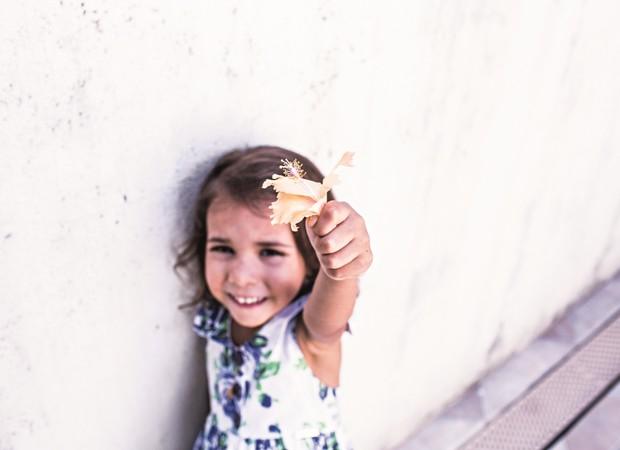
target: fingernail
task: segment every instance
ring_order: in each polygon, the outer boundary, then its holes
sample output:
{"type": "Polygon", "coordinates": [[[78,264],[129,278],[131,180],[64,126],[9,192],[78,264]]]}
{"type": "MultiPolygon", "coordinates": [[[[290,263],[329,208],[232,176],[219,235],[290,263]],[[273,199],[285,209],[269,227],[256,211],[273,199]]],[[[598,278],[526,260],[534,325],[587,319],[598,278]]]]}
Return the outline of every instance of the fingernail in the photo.
{"type": "Polygon", "coordinates": [[[317,217],[316,216],[312,216],[307,219],[308,226],[313,227],[317,221],[317,217]]]}

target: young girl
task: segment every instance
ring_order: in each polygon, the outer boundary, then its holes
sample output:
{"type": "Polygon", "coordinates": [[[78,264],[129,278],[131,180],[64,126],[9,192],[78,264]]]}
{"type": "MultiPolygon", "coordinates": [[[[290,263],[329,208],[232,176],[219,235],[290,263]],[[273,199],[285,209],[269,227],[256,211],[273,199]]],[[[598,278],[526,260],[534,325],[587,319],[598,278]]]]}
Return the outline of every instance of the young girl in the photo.
{"type": "Polygon", "coordinates": [[[348,447],[339,419],[336,398],[341,361],[341,335],[346,331],[358,292],[358,278],[368,269],[372,259],[368,234],[362,217],[346,203],[335,201],[331,192],[319,215],[308,218],[295,234],[287,224],[271,225],[269,205],[276,199],[273,189],[261,189],[263,181],[270,178],[284,160],[298,160],[305,170],[307,179],[320,182],[324,177],[312,162],[297,153],[277,147],[258,147],[232,151],[220,157],[202,184],[195,208],[193,233],[177,257],[175,268],[186,268],[197,262],[200,272],[194,301],[201,303],[194,321],[194,332],[206,339],[207,369],[211,411],[194,445],[193,449],[343,449],[348,447]]]}

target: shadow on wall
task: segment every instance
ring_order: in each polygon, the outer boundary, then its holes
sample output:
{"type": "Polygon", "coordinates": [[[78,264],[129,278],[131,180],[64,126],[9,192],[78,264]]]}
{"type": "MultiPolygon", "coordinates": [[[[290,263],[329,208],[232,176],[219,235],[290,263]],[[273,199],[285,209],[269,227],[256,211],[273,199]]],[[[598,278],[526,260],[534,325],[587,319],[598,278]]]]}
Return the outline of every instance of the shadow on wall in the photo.
{"type": "MultiPolygon", "coordinates": [[[[204,421],[208,413],[208,397],[205,362],[204,340],[196,336],[192,346],[186,353],[185,366],[181,373],[185,374],[180,384],[176,388],[177,392],[175,396],[179,403],[174,415],[168,422],[174,431],[168,435],[177,437],[161,447],[185,450],[192,448],[194,440],[204,425],[204,421]]],[[[191,236],[193,224],[194,210],[194,205],[199,194],[200,186],[205,176],[211,169],[219,154],[214,152],[208,152],[205,160],[194,167],[188,176],[182,179],[178,186],[174,211],[174,229],[180,231],[172,237],[171,250],[174,261],[179,250],[184,242],[191,236]]],[[[183,287],[178,297],[179,301],[176,306],[187,305],[191,300],[190,296],[193,292],[188,288],[188,273],[180,273],[183,287]]],[[[191,327],[195,307],[187,306],[177,311],[185,316],[187,326],[191,327]]],[[[194,265],[192,276],[200,276],[197,269],[194,265]]]]}
{"type": "Polygon", "coordinates": [[[178,187],[175,207],[174,212],[174,229],[179,230],[179,234],[173,238],[171,251],[175,257],[182,244],[191,236],[193,224],[193,218],[195,213],[194,206],[199,194],[200,186],[205,177],[210,171],[220,153],[211,152],[205,161],[198,163],[192,170],[189,175],[181,180],[178,187]]]}
{"type": "MultiPolygon", "coordinates": [[[[208,398],[205,367],[204,341],[197,337],[194,343],[186,354],[185,366],[181,372],[184,376],[181,383],[176,387],[176,393],[175,397],[178,401],[178,408],[173,411],[174,416],[167,421],[171,427],[170,432],[164,434],[163,439],[167,441],[160,448],[165,449],[187,450],[192,448],[195,440],[203,425],[208,412],[208,398]]],[[[187,323],[191,323],[190,318],[187,323]]]]}

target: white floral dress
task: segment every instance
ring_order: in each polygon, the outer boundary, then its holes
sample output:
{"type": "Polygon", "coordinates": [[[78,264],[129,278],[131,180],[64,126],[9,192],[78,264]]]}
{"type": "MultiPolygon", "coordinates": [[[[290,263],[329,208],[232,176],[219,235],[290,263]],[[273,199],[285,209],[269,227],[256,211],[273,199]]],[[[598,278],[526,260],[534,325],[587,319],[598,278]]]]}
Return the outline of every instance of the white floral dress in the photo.
{"type": "Polygon", "coordinates": [[[297,318],[307,299],[306,295],[295,300],[270,320],[247,342],[238,346],[231,340],[229,312],[219,304],[213,302],[199,308],[194,320],[194,332],[207,339],[206,358],[210,400],[210,413],[206,419],[204,427],[196,439],[193,450],[222,449],[308,449],[345,450],[349,448],[339,418],[336,390],[325,385],[311,372],[295,339],[294,328],[297,318]]]}

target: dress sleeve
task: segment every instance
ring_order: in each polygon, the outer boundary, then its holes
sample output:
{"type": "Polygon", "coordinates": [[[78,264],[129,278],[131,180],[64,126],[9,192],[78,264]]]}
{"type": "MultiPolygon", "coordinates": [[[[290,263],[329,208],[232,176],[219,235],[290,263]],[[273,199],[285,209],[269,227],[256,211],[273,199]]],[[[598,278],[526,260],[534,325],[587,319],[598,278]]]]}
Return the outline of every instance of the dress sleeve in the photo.
{"type": "Polygon", "coordinates": [[[210,333],[209,334],[207,315],[207,308],[202,304],[196,311],[193,321],[193,331],[199,336],[203,338],[208,338],[210,333]]]}
{"type": "Polygon", "coordinates": [[[207,302],[202,304],[197,308],[193,323],[193,331],[199,336],[205,338],[210,338],[223,339],[227,334],[227,319],[228,315],[226,309],[216,302],[207,302]]]}

